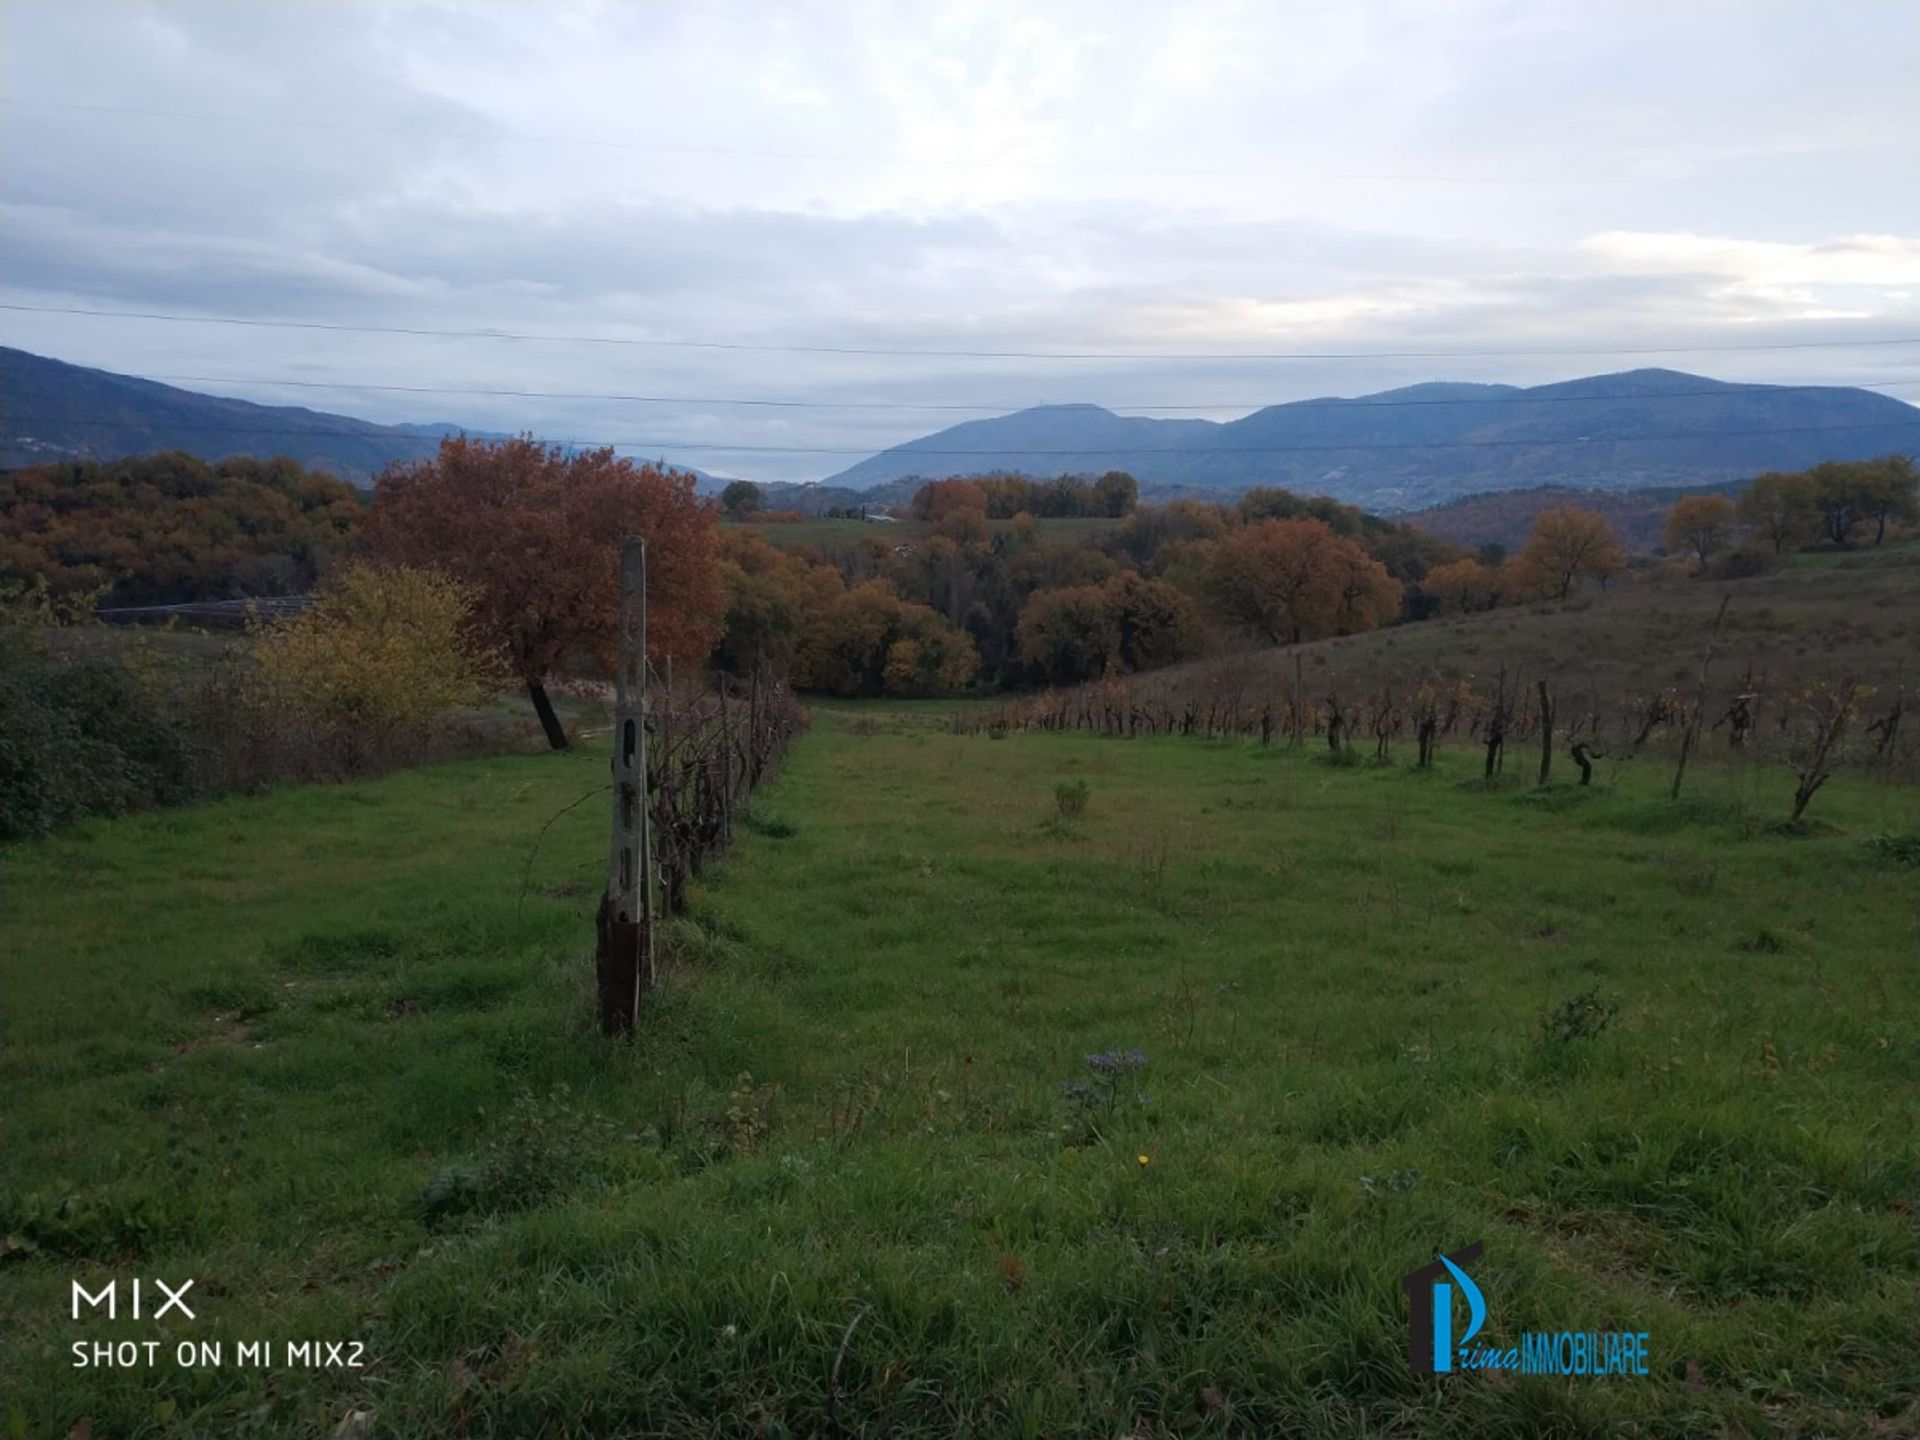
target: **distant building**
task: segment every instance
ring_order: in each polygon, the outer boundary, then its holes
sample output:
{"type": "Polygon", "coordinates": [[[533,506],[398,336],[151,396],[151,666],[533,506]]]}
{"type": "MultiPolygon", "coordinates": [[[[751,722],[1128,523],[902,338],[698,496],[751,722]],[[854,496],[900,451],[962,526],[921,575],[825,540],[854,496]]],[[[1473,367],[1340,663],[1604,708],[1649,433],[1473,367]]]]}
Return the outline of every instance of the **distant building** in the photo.
{"type": "Polygon", "coordinates": [[[895,517],[884,513],[863,512],[862,519],[871,523],[895,523],[895,517]]]}

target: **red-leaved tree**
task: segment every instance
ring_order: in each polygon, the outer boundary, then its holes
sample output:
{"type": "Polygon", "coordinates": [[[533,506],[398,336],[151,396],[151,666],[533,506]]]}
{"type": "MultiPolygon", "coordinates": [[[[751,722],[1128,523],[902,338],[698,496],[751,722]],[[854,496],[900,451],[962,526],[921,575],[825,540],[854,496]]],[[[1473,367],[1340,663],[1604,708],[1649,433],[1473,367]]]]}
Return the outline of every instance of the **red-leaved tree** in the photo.
{"type": "Polygon", "coordinates": [[[524,436],[496,443],[449,437],[433,460],[391,467],[378,478],[366,533],[376,555],[394,562],[439,569],[471,585],[476,592],[475,622],[487,638],[498,644],[529,695],[552,747],[564,749],[568,740],[544,688],[547,679],[568,662],[591,657],[611,671],[617,639],[618,557],[624,535],[647,539],[647,627],[649,656],[696,664],[712,649],[725,599],[717,565],[716,507],[695,495],[693,476],[617,457],[610,448],[571,454],[524,436]]]}

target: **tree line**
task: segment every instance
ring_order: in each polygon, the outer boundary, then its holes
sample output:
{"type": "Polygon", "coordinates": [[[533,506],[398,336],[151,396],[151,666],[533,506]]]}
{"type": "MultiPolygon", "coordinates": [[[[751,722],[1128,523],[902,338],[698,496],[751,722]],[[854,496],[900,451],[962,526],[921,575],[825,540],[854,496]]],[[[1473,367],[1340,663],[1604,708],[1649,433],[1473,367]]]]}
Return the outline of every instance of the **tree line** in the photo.
{"type": "MultiPolygon", "coordinates": [[[[1584,584],[1606,585],[1628,568],[1625,550],[1603,516],[1571,506],[1542,511],[1517,556],[1465,548],[1325,498],[1262,487],[1227,505],[1187,500],[1144,506],[1129,475],[929,481],[913,498],[916,527],[882,527],[834,549],[774,545],[759,528],[719,524],[723,508],[696,494],[692,475],[598,451],[570,451],[526,437],[497,442],[449,438],[432,459],[388,468],[365,503],[346,487],[283,460],[205,463],[180,454],[16,472],[0,501],[0,574],[42,577],[60,595],[92,588],[123,602],[255,593],[269,577],[301,589],[358,558],[448,576],[468,599],[471,632],[529,697],[552,743],[566,743],[546,687],[557,674],[610,673],[619,537],[636,533],[649,539],[649,638],[656,663],[743,676],[774,674],[805,690],[844,696],[924,696],[1080,682],[1143,671],[1246,644],[1290,645],[1446,612],[1565,596],[1584,584]],[[1046,525],[1071,515],[1089,525],[1046,525]]],[[[1669,544],[1704,568],[1744,526],[1750,545],[1851,544],[1914,518],[1914,468],[1899,457],[1758,478],[1735,506],[1718,496],[1684,498],[1669,517],[1669,544]]]]}
{"type": "MultiPolygon", "coordinates": [[[[1849,549],[1863,542],[1877,547],[1885,541],[1891,526],[1920,522],[1920,480],[1910,456],[1894,455],[1866,461],[1823,463],[1803,472],[1767,472],[1750,481],[1735,501],[1722,494],[1684,495],[1668,510],[1663,529],[1668,555],[1697,574],[1727,579],[1758,573],[1807,548],[1849,549]]],[[[1429,569],[1421,586],[1441,612],[1461,613],[1566,596],[1583,581],[1604,585],[1628,569],[1627,553],[1609,521],[1601,514],[1572,505],[1542,510],[1521,553],[1509,559],[1492,546],[1477,556],[1457,559],[1429,569]]]]}
{"type": "Polygon", "coordinates": [[[211,464],[180,451],[99,462],[72,462],[17,470],[0,479],[0,578],[43,579],[58,594],[94,592],[103,604],[142,605],[301,592],[311,587],[334,561],[355,551],[364,508],[360,494],[345,483],[286,459],[230,458],[211,464]]]}
{"type": "Polygon", "coordinates": [[[1801,472],[1767,472],[1755,478],[1741,493],[1735,505],[1689,505],[1694,499],[1722,500],[1726,497],[1691,497],[1674,508],[1676,516],[1689,506],[1679,526],[1670,515],[1667,534],[1669,548],[1684,548],[1698,554],[1703,562],[1733,536],[1733,520],[1746,530],[1749,542],[1763,545],[1774,554],[1784,554],[1818,542],[1849,549],[1870,530],[1874,547],[1884,542],[1890,522],[1909,525],[1920,519],[1920,482],[1911,456],[1892,455],[1868,461],[1823,463],[1801,472]]]}

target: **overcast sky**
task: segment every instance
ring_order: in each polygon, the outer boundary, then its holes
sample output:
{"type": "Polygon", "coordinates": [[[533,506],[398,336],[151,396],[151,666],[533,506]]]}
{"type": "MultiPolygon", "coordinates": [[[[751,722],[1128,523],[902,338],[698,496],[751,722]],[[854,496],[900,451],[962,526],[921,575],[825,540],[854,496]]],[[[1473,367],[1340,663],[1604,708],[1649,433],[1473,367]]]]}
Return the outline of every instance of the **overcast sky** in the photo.
{"type": "Polygon", "coordinates": [[[1308,4],[694,3],[5,0],[0,13],[0,297],[11,304],[723,345],[1112,353],[1587,351],[1674,347],[1677,352],[1258,360],[1013,360],[415,336],[0,312],[7,345],[269,403],[613,442],[755,479],[807,479],[968,416],[1063,400],[1226,419],[1266,403],[1444,378],[1532,383],[1648,364],[1763,382],[1866,384],[1920,402],[1920,345],[1721,349],[1920,336],[1920,4],[1620,0],[1308,4]],[[666,404],[367,390],[368,385],[694,397],[666,404]],[[721,398],[970,407],[773,409],[707,403],[721,398]]]}

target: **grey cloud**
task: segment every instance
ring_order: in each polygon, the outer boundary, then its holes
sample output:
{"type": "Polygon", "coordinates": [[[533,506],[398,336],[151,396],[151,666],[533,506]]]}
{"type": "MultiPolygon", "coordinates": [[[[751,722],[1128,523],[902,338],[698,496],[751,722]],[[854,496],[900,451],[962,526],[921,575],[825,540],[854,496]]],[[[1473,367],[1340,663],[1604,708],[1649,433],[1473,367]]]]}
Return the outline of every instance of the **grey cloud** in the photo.
{"type": "MultiPolygon", "coordinates": [[[[1745,285],[1709,264],[1622,267],[1582,243],[1608,230],[1840,246],[1852,234],[1915,235],[1920,205],[1911,186],[1859,184],[1911,154],[1920,126],[1910,86],[1889,84],[1900,37],[1920,38],[1910,6],[1862,7],[1848,26],[1772,10],[1718,39],[1703,7],[1342,6],[1295,15],[1189,7],[1150,19],[1107,5],[1047,12],[1060,53],[1036,52],[1008,17],[957,7],[676,7],[129,4],[8,7],[0,63],[4,95],[244,118],[195,121],[8,105],[0,186],[0,288],[13,301],[404,326],[923,349],[1172,351],[1589,349],[1920,334],[1915,285],[1745,285]],[[1530,183],[1208,177],[1207,169],[1311,175],[1531,175],[1530,183]],[[973,158],[972,167],[874,163],[910,153],[973,158]],[[1809,307],[1866,312],[1840,329],[1799,318],[1809,307]],[[1716,45],[1738,58],[1733,78],[1699,68],[1716,45]],[[786,150],[845,161],[717,152],[786,150]]],[[[600,347],[167,325],[8,313],[7,343],[134,373],[231,377],[225,392],[391,419],[442,418],[571,438],[683,439],[712,444],[878,448],[964,417],[948,412],[808,411],[272,388],[268,380],[880,402],[1255,404],[1447,377],[1533,382],[1651,362],[1748,379],[1866,382],[1911,378],[1915,355],[1892,348],[1609,359],[1603,356],[1182,364],[866,357],[600,347]]],[[[842,468],[842,457],[697,451],[687,460],[772,478],[806,478],[842,468]]]]}

